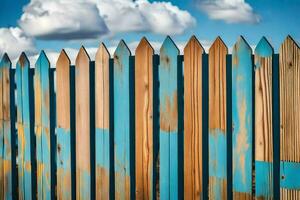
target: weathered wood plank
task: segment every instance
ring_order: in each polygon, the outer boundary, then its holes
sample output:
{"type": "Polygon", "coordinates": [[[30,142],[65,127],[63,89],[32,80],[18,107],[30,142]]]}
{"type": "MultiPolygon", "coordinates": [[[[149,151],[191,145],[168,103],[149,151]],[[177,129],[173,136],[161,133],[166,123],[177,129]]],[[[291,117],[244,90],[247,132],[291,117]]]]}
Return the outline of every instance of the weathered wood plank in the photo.
{"type": "Polygon", "coordinates": [[[160,51],[159,79],[160,85],[159,91],[160,107],[160,168],[160,199],[178,199],[178,130],[178,83],[178,59],[179,51],[175,44],[169,36],[164,41],[160,51]]]}
{"type": "Polygon", "coordinates": [[[272,74],[273,68],[272,64],[273,54],[273,49],[265,37],[263,37],[260,41],[256,47],[255,52],[255,194],[256,198],[261,199],[273,199],[273,143],[272,106],[272,74]]]}
{"type": "Polygon", "coordinates": [[[84,47],[81,47],[77,56],[75,64],[75,79],[76,83],[75,90],[76,101],[75,99],[76,113],[76,199],[87,200],[91,198],[91,180],[90,173],[91,175],[90,136],[91,133],[90,120],[90,59],[84,47]]]}
{"type": "Polygon", "coordinates": [[[227,138],[227,130],[226,121],[227,123],[226,99],[227,95],[226,90],[227,85],[226,84],[226,56],[228,52],[227,48],[220,37],[218,37],[211,46],[209,50],[209,199],[221,199],[226,200],[227,198],[227,138]]]}
{"type": "Polygon", "coordinates": [[[281,179],[280,186],[281,199],[300,199],[300,180],[299,176],[300,172],[300,149],[299,145],[300,141],[300,89],[300,51],[299,47],[293,39],[289,35],[282,44],[280,48],[279,62],[280,86],[280,161],[280,175],[281,179]]]}
{"type": "Polygon", "coordinates": [[[38,199],[51,199],[51,169],[50,146],[50,109],[49,74],[50,64],[43,50],[42,51],[35,65],[34,87],[35,111],[35,128],[36,144],[37,166],[37,195],[38,199]]]}
{"type": "Polygon", "coordinates": [[[56,66],[56,92],[57,126],[56,130],[57,136],[57,148],[56,152],[57,158],[57,199],[62,200],[72,199],[71,176],[71,131],[70,116],[75,113],[70,113],[70,61],[65,51],[62,50],[57,61],[56,66]]]}
{"type": "Polygon", "coordinates": [[[115,199],[124,199],[129,200],[133,194],[131,192],[131,187],[133,187],[131,180],[132,173],[131,168],[131,159],[132,161],[131,152],[132,148],[131,144],[131,137],[133,133],[134,135],[131,125],[133,118],[131,111],[133,106],[130,100],[132,94],[131,75],[132,70],[130,64],[130,58],[131,54],[130,51],[123,40],[121,40],[114,54],[114,73],[113,71],[114,78],[113,82],[114,86],[114,134],[115,155],[114,159],[115,165],[115,199]]]}
{"type": "Polygon", "coordinates": [[[233,199],[252,199],[252,146],[253,122],[252,118],[253,114],[253,105],[252,98],[253,100],[252,83],[253,72],[252,57],[252,51],[250,47],[242,37],[240,37],[235,45],[234,44],[232,55],[232,124],[233,134],[232,138],[233,152],[233,199]]]}
{"type": "Polygon", "coordinates": [[[19,199],[31,199],[35,198],[33,182],[32,162],[34,158],[32,156],[33,140],[32,142],[33,135],[34,135],[30,117],[31,117],[31,105],[30,98],[33,94],[30,93],[31,89],[30,88],[31,83],[30,82],[30,65],[25,53],[22,53],[17,63],[16,70],[17,94],[17,120],[18,142],[18,175],[19,179],[18,183],[19,193],[19,199]]]}
{"type": "Polygon", "coordinates": [[[202,197],[203,187],[203,179],[202,156],[202,55],[205,51],[195,36],[192,36],[184,49],[184,118],[184,199],[199,199],[202,197]]]}
{"type": "Polygon", "coordinates": [[[109,62],[110,56],[108,51],[102,42],[96,54],[95,61],[95,94],[96,102],[95,100],[96,123],[96,199],[109,199],[110,197],[110,147],[110,97],[110,67],[109,62]]]}
{"type": "Polygon", "coordinates": [[[0,181],[1,187],[1,193],[0,198],[9,200],[13,198],[12,189],[13,189],[12,182],[12,148],[11,143],[12,145],[12,139],[11,135],[15,133],[11,133],[11,121],[10,104],[11,106],[10,97],[10,85],[11,79],[10,74],[11,66],[11,62],[7,54],[4,54],[0,64],[0,96],[1,94],[0,103],[0,132],[1,144],[0,148],[1,156],[4,156],[0,158],[1,178],[0,176],[1,183],[0,181]]]}
{"type": "Polygon", "coordinates": [[[135,195],[136,199],[153,199],[153,130],[153,57],[154,51],[147,39],[143,38],[140,42],[136,50],[135,61],[135,110],[137,111],[135,114],[135,131],[136,129],[135,138],[136,147],[135,149],[136,183],[136,193],[135,195]]]}

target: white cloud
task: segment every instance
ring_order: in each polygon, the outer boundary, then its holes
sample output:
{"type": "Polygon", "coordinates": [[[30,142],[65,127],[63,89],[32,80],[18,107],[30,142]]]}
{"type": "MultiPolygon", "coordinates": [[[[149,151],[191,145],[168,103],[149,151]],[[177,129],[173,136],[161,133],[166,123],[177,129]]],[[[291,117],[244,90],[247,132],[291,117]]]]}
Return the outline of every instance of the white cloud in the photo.
{"type": "Polygon", "coordinates": [[[106,25],[102,18],[99,14],[99,11],[95,3],[89,2],[84,2],[77,0],[72,1],[68,0],[59,0],[55,1],[51,0],[33,0],[26,6],[19,22],[20,27],[30,36],[45,39],[68,39],[91,38],[95,38],[108,32],[106,25]]]}
{"type": "Polygon", "coordinates": [[[227,23],[252,23],[252,24],[261,22],[260,21],[260,16],[254,12],[251,6],[243,0],[198,0],[197,4],[199,8],[209,16],[209,18],[216,20],[223,20],[227,23]]]}
{"type": "Polygon", "coordinates": [[[36,50],[33,39],[25,35],[23,31],[19,28],[0,28],[0,55],[2,55],[6,52],[9,56],[11,60],[14,60],[18,58],[23,51],[28,55],[32,55],[32,54],[36,53],[36,50]]]}
{"type": "Polygon", "coordinates": [[[150,32],[160,34],[167,34],[171,35],[183,33],[187,29],[195,24],[196,20],[191,16],[189,12],[182,10],[168,2],[153,2],[151,3],[147,0],[84,0],[31,0],[31,2],[26,6],[19,22],[20,27],[30,36],[45,39],[80,39],[97,38],[100,36],[122,32],[150,32]]]}
{"type": "Polygon", "coordinates": [[[140,31],[141,32],[145,31],[150,32],[161,34],[166,34],[170,35],[179,34],[183,33],[186,29],[196,24],[196,20],[187,11],[181,10],[176,6],[173,5],[169,2],[153,2],[151,3],[147,0],[138,0],[134,1],[130,0],[93,0],[98,2],[98,8],[109,29],[113,32],[140,31]]]}

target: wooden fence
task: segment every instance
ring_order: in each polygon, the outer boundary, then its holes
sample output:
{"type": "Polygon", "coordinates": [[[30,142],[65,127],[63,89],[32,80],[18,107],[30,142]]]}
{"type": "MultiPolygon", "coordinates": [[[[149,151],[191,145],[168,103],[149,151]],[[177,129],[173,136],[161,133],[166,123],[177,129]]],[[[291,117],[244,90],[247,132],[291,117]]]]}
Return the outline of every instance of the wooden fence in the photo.
{"type": "Polygon", "coordinates": [[[91,61],[83,46],[79,51],[75,66],[72,66],[66,53],[63,49],[56,63],[56,68],[51,68],[45,53],[42,51],[33,69],[23,52],[14,69],[6,53],[3,57],[0,66],[0,199],[163,199],[236,199],[300,199],[300,49],[290,36],[286,37],[277,55],[264,36],[255,48],[254,54],[245,40],[241,36],[234,46],[231,55],[220,37],[215,40],[207,54],[194,35],[187,44],[182,55],[170,37],[166,38],[160,50],[160,55],[156,55],[146,38],[142,39],[133,56],[123,40],[119,44],[112,59],[104,44],[101,44],[96,54],[95,61],[91,61]]]}

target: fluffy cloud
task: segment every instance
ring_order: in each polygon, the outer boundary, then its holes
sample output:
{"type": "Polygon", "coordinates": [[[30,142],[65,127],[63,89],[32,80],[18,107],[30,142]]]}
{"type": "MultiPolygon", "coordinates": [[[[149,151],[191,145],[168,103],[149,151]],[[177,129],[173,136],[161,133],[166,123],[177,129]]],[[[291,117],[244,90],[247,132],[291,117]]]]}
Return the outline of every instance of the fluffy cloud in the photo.
{"type": "Polygon", "coordinates": [[[260,16],[254,12],[251,6],[243,0],[198,0],[198,7],[209,16],[209,18],[217,20],[223,20],[228,23],[259,23],[260,21],[260,16]]]}
{"type": "Polygon", "coordinates": [[[30,36],[45,39],[68,39],[95,38],[100,36],[122,32],[129,32],[133,31],[140,32],[151,32],[161,34],[167,34],[171,35],[183,33],[188,28],[194,25],[197,21],[186,11],[182,10],[168,2],[153,2],[151,3],[147,0],[85,0],[87,1],[79,0],[32,0],[24,9],[24,11],[19,22],[20,27],[30,36]]]}
{"type": "Polygon", "coordinates": [[[14,60],[18,58],[22,51],[26,52],[29,56],[37,52],[36,51],[33,39],[25,35],[23,31],[21,29],[17,28],[0,28],[0,55],[2,55],[6,52],[9,56],[11,60],[14,60]]]}
{"type": "Polygon", "coordinates": [[[60,0],[56,1],[48,0],[40,1],[42,0],[33,0],[26,6],[19,22],[20,27],[30,36],[32,36],[43,39],[67,39],[90,38],[94,38],[100,35],[104,34],[108,32],[106,25],[101,16],[99,16],[99,11],[95,3],[89,2],[84,3],[77,0],[73,1],[67,0],[60,0]]]}
{"type": "Polygon", "coordinates": [[[173,5],[169,2],[155,2],[151,3],[147,0],[138,0],[134,1],[130,0],[99,0],[98,3],[98,8],[100,11],[100,13],[109,28],[112,32],[143,31],[151,32],[161,34],[167,34],[171,35],[183,33],[186,29],[194,25],[195,25],[196,21],[187,11],[181,10],[177,7],[173,5]]]}

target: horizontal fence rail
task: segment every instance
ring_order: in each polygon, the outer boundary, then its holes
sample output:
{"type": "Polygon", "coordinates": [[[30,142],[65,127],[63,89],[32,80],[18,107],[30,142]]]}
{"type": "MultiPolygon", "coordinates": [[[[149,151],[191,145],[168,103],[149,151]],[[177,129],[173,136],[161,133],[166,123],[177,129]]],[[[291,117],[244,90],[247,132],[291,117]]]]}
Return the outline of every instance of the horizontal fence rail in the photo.
{"type": "Polygon", "coordinates": [[[110,55],[104,44],[100,45],[95,58],[90,58],[84,47],[80,48],[74,67],[71,63],[66,52],[62,50],[55,67],[51,67],[45,52],[43,50],[32,69],[26,54],[22,53],[14,69],[8,56],[4,53],[0,65],[0,199],[160,199],[165,200],[172,199],[300,199],[300,49],[296,42],[289,36],[284,40],[277,55],[264,36],[253,51],[244,38],[239,36],[230,55],[227,47],[220,37],[215,40],[207,53],[194,35],[185,46],[182,56],[176,45],[170,37],[165,38],[158,56],[146,38],[142,38],[133,55],[122,39],[114,54],[110,55]]]}

